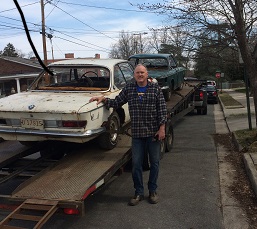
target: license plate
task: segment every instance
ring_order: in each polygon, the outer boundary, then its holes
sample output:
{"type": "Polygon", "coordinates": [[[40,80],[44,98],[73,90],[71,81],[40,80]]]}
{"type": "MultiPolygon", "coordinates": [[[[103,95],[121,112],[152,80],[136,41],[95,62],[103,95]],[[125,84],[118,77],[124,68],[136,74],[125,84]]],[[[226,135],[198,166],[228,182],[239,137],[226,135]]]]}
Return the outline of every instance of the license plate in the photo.
{"type": "Polygon", "coordinates": [[[21,119],[21,127],[25,128],[34,129],[44,129],[44,124],[43,120],[31,119],[21,119]]]}

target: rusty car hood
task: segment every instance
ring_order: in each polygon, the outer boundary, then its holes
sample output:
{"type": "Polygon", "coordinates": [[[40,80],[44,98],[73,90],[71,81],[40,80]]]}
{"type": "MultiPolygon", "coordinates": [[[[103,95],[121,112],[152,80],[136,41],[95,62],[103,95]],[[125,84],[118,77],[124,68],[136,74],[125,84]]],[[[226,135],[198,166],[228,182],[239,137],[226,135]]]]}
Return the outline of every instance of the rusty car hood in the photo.
{"type": "Polygon", "coordinates": [[[102,95],[99,93],[93,93],[95,94],[87,93],[68,93],[60,92],[56,93],[50,92],[41,92],[34,91],[30,92],[24,92],[8,96],[0,99],[0,112],[20,112],[41,113],[41,112],[45,113],[49,112],[54,113],[77,113],[84,106],[83,112],[88,112],[86,111],[92,110],[96,108],[96,102],[89,103],[89,99],[93,96],[102,95]]]}

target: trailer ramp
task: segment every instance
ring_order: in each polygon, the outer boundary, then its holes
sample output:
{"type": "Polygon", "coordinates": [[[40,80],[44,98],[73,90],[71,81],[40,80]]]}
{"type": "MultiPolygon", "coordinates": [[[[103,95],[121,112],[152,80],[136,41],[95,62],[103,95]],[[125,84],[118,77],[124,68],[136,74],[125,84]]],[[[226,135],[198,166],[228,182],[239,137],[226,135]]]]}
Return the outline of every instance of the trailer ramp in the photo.
{"type": "Polygon", "coordinates": [[[34,224],[33,228],[36,229],[41,228],[46,221],[55,213],[58,208],[58,201],[50,200],[29,199],[25,201],[2,221],[0,223],[0,228],[7,229],[19,229],[28,228],[26,227],[13,226],[11,222],[16,221],[15,225],[17,225],[17,221],[22,222],[26,221],[26,222],[30,221],[33,225],[34,224]]]}
{"type": "Polygon", "coordinates": [[[58,209],[77,209],[80,215],[85,214],[84,204],[84,200],[90,195],[110,181],[114,175],[121,170],[123,166],[130,160],[131,156],[130,147],[131,149],[131,138],[127,135],[120,135],[118,144],[114,149],[106,151],[99,148],[93,142],[84,144],[75,149],[55,164],[47,168],[20,184],[11,194],[7,200],[22,204],[5,218],[0,224],[0,228],[18,229],[21,224],[17,223],[17,219],[22,219],[24,223],[33,223],[25,221],[34,221],[37,225],[34,227],[29,226],[24,228],[41,228],[56,211],[58,209]],[[29,210],[32,214],[24,216],[20,211],[29,210]],[[37,212],[43,210],[47,211],[44,215],[39,217],[37,212]],[[13,226],[7,225],[13,221],[13,226]]]}

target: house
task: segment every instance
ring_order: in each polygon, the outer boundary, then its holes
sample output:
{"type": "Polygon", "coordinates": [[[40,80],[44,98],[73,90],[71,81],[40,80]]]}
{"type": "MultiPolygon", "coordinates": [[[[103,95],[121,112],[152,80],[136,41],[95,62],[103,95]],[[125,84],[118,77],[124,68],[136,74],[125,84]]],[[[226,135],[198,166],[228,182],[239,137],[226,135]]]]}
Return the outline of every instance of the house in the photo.
{"type": "MultiPolygon", "coordinates": [[[[43,69],[36,58],[27,59],[18,57],[0,56],[0,97],[7,96],[13,93],[18,93],[26,90],[28,87],[43,69]]],[[[48,64],[57,61],[67,59],[74,59],[74,53],[67,53],[63,59],[47,60],[48,64]]],[[[100,54],[95,54],[95,59],[100,59],[100,54]]]]}
{"type": "Polygon", "coordinates": [[[0,56],[0,97],[5,96],[18,92],[25,91],[29,85],[34,79],[42,70],[42,68],[38,62],[39,61],[35,60],[26,59],[18,57],[0,56]]]}

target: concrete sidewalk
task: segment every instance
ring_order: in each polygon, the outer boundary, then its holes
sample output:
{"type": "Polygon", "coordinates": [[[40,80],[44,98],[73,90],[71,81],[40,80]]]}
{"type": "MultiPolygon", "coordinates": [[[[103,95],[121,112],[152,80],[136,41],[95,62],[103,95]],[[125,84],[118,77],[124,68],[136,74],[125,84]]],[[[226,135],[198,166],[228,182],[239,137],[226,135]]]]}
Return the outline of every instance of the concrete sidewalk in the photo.
{"type": "MultiPolygon", "coordinates": [[[[226,89],[228,90],[222,90],[227,93],[236,100],[242,104],[241,106],[236,106],[226,107],[221,103],[225,118],[230,131],[232,132],[238,130],[247,129],[249,128],[249,124],[247,108],[246,96],[244,93],[240,93],[235,91],[231,89],[226,89]]],[[[252,128],[256,128],[255,121],[254,110],[254,106],[253,99],[254,98],[250,97],[250,108],[251,118],[252,128]]]]}
{"type": "MultiPolygon", "coordinates": [[[[221,104],[227,125],[230,132],[233,132],[237,130],[249,129],[250,125],[252,125],[252,128],[256,128],[255,114],[254,116],[253,114],[255,113],[253,99],[254,98],[250,97],[250,103],[251,121],[249,120],[248,115],[247,108],[246,95],[243,93],[239,93],[231,89],[223,90],[225,92],[226,92],[236,100],[242,104],[242,106],[232,107],[226,107],[221,101],[221,104]]],[[[256,195],[257,197],[257,152],[255,153],[245,153],[244,156],[244,161],[247,172],[253,188],[256,195]]],[[[239,149],[242,148],[238,144],[239,149]]],[[[235,139],[236,141],[236,136],[235,139]]]]}

